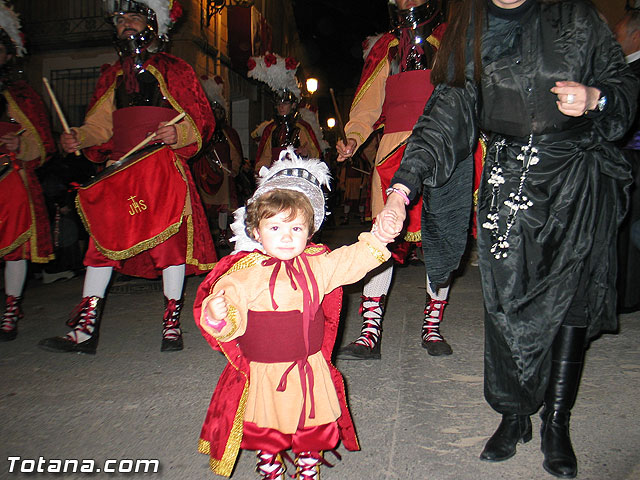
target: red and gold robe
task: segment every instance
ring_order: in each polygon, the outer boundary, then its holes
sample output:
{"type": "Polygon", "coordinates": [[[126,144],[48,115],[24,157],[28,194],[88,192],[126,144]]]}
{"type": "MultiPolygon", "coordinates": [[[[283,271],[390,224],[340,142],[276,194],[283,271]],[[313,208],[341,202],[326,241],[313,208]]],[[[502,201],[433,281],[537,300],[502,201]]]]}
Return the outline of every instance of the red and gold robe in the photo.
{"type": "MultiPolygon", "coordinates": [[[[215,121],[205,94],[193,70],[185,61],[166,53],[158,53],[151,56],[144,64],[144,69],[155,77],[163,96],[173,109],[155,108],[168,118],[185,112],[185,117],[175,125],[178,138],[177,143],[164,149],[162,156],[175,164],[173,179],[177,186],[186,183],[188,193],[179,222],[171,225],[154,225],[154,231],[165,228],[161,233],[151,237],[132,228],[106,228],[107,238],[98,238],[93,234],[91,216],[98,222],[101,209],[113,208],[114,202],[123,202],[126,196],[113,197],[108,189],[81,205],[82,194],[76,201],[81,217],[92,237],[85,260],[85,266],[113,266],[117,270],[129,275],[151,278],[159,276],[162,268],[154,258],[161,256],[165,265],[186,263],[187,274],[200,273],[210,270],[217,258],[200,198],[186,161],[198,152],[209,139],[215,126],[215,121]],[[118,251],[103,246],[122,234],[131,236],[131,246],[118,251]],[[179,241],[179,252],[171,243],[179,241]],[[180,171],[177,177],[175,168],[180,171]]],[[[99,79],[83,125],[75,129],[83,152],[92,161],[110,163],[119,159],[122,154],[145,137],[146,131],[136,131],[136,138],[126,138],[127,145],[115,144],[114,138],[122,138],[123,128],[113,118],[121,119],[124,109],[116,110],[114,99],[118,78],[124,74],[119,61],[105,69],[99,79]]],[[[153,173],[154,157],[148,163],[146,182],[161,182],[153,173]]],[[[158,184],[156,197],[160,197],[165,186],[158,184]]],[[[128,107],[133,112],[137,109],[150,109],[155,107],[128,107]]],[[[158,122],[146,128],[154,132],[158,122]]],[[[125,206],[123,208],[122,220],[127,219],[125,206]]],[[[130,127],[141,129],[137,121],[130,127]]],[[[128,175],[125,170],[117,175],[128,175]]]]}
{"type": "Polygon", "coordinates": [[[51,237],[49,220],[41,187],[34,170],[44,163],[55,150],[55,145],[51,132],[47,113],[42,100],[38,94],[24,81],[16,81],[9,85],[2,93],[7,102],[7,115],[17,123],[0,122],[0,134],[25,130],[20,137],[20,149],[13,155],[0,145],[0,155],[7,155],[12,158],[12,167],[4,172],[0,181],[0,258],[7,260],[15,260],[28,259],[36,263],[46,263],[54,258],[51,237]]]}

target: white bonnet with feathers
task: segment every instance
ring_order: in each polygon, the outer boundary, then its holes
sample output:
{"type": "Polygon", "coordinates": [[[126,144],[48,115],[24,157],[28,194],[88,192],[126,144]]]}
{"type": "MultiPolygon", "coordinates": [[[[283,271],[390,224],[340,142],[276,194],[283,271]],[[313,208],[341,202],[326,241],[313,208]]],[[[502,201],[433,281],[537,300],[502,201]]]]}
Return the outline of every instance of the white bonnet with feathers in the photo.
{"type": "MultiPolygon", "coordinates": [[[[281,152],[279,159],[269,168],[263,166],[259,173],[258,186],[255,192],[247,202],[248,205],[264,194],[275,189],[287,189],[297,191],[304,194],[309,200],[313,208],[314,214],[314,227],[311,233],[315,233],[321,226],[327,213],[325,207],[325,194],[322,187],[330,188],[330,172],[327,164],[319,159],[303,159],[296,154],[294,148],[291,146],[281,152]]],[[[247,234],[245,221],[246,217],[245,207],[241,207],[234,212],[234,221],[230,228],[234,235],[230,240],[235,243],[234,252],[243,251],[252,251],[256,249],[263,251],[262,245],[247,234]]]]}

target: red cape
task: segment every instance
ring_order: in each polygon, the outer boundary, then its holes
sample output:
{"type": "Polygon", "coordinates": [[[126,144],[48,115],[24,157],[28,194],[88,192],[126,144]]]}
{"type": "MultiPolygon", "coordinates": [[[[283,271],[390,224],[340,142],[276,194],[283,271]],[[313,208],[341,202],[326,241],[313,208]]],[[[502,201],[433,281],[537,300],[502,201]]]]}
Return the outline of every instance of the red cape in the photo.
{"type": "MultiPolygon", "coordinates": [[[[210,455],[210,468],[219,475],[230,476],[236,461],[242,438],[242,424],[249,379],[249,366],[235,340],[228,342],[220,342],[207,333],[200,324],[202,302],[210,293],[217,280],[229,272],[251,266],[251,252],[242,252],[222,258],[198,288],[194,305],[194,318],[202,334],[214,350],[220,351],[227,357],[228,363],[221,375],[214,392],[208,409],[199,439],[199,452],[210,455]]],[[[334,347],[342,304],[342,288],[338,288],[323,297],[322,307],[325,317],[325,326],[322,352],[328,364],[341,407],[342,415],[337,421],[340,437],[346,449],[354,451],[359,449],[355,428],[346,403],[346,396],[343,377],[331,361],[331,355],[334,347]]],[[[315,248],[313,254],[319,255],[328,251],[327,247],[320,245],[308,245],[315,248]],[[315,252],[318,246],[321,251],[315,252]]]]}
{"type": "Polygon", "coordinates": [[[54,258],[49,219],[41,186],[35,174],[35,169],[44,163],[51,154],[55,152],[56,146],[51,131],[47,111],[41,98],[31,86],[21,79],[12,83],[4,93],[8,103],[16,110],[15,119],[21,127],[27,129],[38,144],[40,154],[39,161],[19,162],[26,175],[26,186],[29,192],[32,221],[32,234],[30,238],[29,259],[37,263],[45,263],[54,258]]]}
{"type": "MultiPolygon", "coordinates": [[[[175,150],[178,155],[184,158],[189,158],[196,154],[211,137],[215,124],[215,120],[206,96],[198,79],[190,65],[183,60],[167,53],[162,52],[152,55],[144,64],[144,68],[156,77],[163,95],[177,112],[187,114],[186,120],[192,123],[197,133],[197,142],[175,150]]],[[[118,61],[105,69],[98,80],[94,94],[89,104],[88,112],[97,105],[110,90],[115,88],[117,77],[123,74],[121,63],[118,61]]],[[[104,162],[112,149],[111,139],[103,144],[83,149],[83,153],[92,161],[99,163],[104,162]]]]}

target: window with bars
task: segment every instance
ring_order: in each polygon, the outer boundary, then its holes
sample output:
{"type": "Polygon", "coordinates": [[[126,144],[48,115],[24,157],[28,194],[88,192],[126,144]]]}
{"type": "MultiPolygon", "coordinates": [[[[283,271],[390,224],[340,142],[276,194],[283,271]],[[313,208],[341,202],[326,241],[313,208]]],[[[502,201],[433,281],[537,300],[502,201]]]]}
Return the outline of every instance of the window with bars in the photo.
{"type": "MultiPolygon", "coordinates": [[[[52,70],[50,74],[50,83],[69,125],[72,126],[78,126],[82,124],[92,95],[94,91],[96,82],[100,75],[101,67],[88,67],[82,68],[52,70]]],[[[62,131],[62,126],[56,114],[52,110],[52,124],[55,131],[62,131]]]]}

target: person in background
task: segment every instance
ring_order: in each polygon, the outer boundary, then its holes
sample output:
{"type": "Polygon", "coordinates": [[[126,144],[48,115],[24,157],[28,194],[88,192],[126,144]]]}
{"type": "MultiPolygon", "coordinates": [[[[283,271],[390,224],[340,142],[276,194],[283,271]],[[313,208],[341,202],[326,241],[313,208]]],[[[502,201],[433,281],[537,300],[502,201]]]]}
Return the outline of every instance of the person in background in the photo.
{"type": "Polygon", "coordinates": [[[127,275],[146,278],[162,277],[166,308],[163,316],[161,350],[165,352],[183,350],[183,341],[180,323],[185,275],[205,272],[212,268],[216,259],[215,250],[201,203],[186,161],[198,152],[211,136],[215,121],[205,94],[192,68],[183,60],[164,52],[169,30],[182,11],[177,0],[106,0],[106,14],[114,26],[115,43],[120,59],[105,69],[99,79],[83,125],[61,135],[61,147],[68,153],[81,150],[92,161],[109,165],[117,161],[123,168],[109,173],[88,188],[79,189],[78,200],[83,221],[91,236],[84,263],[87,268],[81,301],[67,324],[72,328],[65,336],[42,339],[38,346],[49,351],[96,354],[100,324],[107,288],[114,270],[127,275]],[[161,143],[130,157],[134,162],[123,164],[120,160],[151,132],[155,133],[154,142],[161,143]],[[176,124],[166,125],[181,112],[186,116],[176,124]]]}
{"type": "MultiPolygon", "coordinates": [[[[640,220],[640,116],[637,115],[632,127],[619,144],[622,148],[623,153],[631,165],[634,181],[630,191],[630,208],[618,231],[618,274],[617,279],[618,301],[618,313],[628,313],[640,310],[640,253],[632,242],[632,225],[640,220]]],[[[640,8],[632,8],[627,1],[627,12],[614,28],[615,38],[621,46],[625,59],[634,75],[640,78],[640,8]]]]}
{"type": "Polygon", "coordinates": [[[41,98],[26,82],[17,78],[13,68],[16,57],[22,57],[26,52],[21,31],[20,21],[16,13],[4,1],[0,1],[0,227],[0,258],[4,263],[5,309],[0,324],[0,342],[13,340],[17,337],[19,320],[24,316],[21,306],[23,292],[27,277],[28,261],[43,264],[54,259],[48,215],[41,186],[34,171],[45,162],[55,150],[55,144],[51,133],[48,115],[41,98]]]}
{"type": "Polygon", "coordinates": [[[322,151],[319,139],[317,138],[311,125],[300,117],[298,110],[301,94],[295,75],[299,63],[291,57],[283,58],[270,52],[263,56],[249,58],[248,65],[249,69],[248,73],[249,77],[267,84],[272,91],[274,102],[274,119],[260,125],[251,136],[260,137],[254,168],[257,175],[263,166],[269,167],[274,161],[278,159],[281,152],[289,146],[293,146],[299,156],[307,158],[320,158],[322,151]]]}
{"type": "MultiPolygon", "coordinates": [[[[495,462],[515,456],[517,443],[532,440],[531,415],[541,407],[541,445],[544,470],[560,478],[574,478],[579,470],[570,437],[570,418],[580,383],[584,354],[589,341],[604,331],[616,331],[616,232],[625,212],[628,188],[632,181],[630,165],[616,145],[635,119],[639,81],[628,67],[619,46],[591,3],[577,0],[554,2],[535,0],[466,0],[453,4],[448,28],[436,57],[432,79],[437,86],[414,129],[401,164],[392,181],[393,190],[382,213],[390,211],[404,218],[406,200],[439,185],[456,185],[456,177],[466,178],[460,193],[471,189],[472,154],[480,130],[491,132],[479,194],[478,223],[478,251],[485,310],[484,395],[490,406],[503,416],[500,424],[485,446],[480,459],[495,462]]],[[[460,261],[452,255],[450,269],[460,261]]]]}
{"type": "MultiPolygon", "coordinates": [[[[432,63],[445,27],[442,23],[441,1],[437,0],[391,0],[389,5],[392,31],[366,40],[364,48],[365,64],[345,129],[347,144],[340,140],[336,144],[339,162],[351,159],[358,149],[379,126],[383,125],[384,129],[377,151],[371,181],[371,210],[374,217],[379,213],[389,192],[390,180],[400,163],[407,139],[433,89],[430,79],[432,63]]],[[[338,358],[351,360],[380,359],[382,328],[386,297],[390,289],[394,263],[390,261],[365,278],[360,310],[363,320],[360,336],[354,341],[339,350],[338,358]]],[[[427,293],[421,337],[421,343],[431,356],[450,355],[452,350],[440,331],[449,290],[448,277],[435,286],[427,274],[427,293]]],[[[423,242],[421,228],[422,202],[418,201],[409,209],[409,220],[404,240],[391,246],[394,257],[403,264],[411,241],[414,245],[422,241],[426,253],[430,247],[423,242]]]]}
{"type": "Polygon", "coordinates": [[[242,146],[238,133],[228,124],[227,115],[228,107],[224,94],[224,83],[220,76],[209,77],[201,76],[201,82],[211,106],[216,122],[214,133],[209,143],[195,159],[192,164],[192,169],[195,181],[208,218],[210,228],[218,247],[229,247],[227,235],[228,221],[228,212],[235,210],[238,206],[238,200],[235,180],[240,170],[243,157],[242,146]]]}

